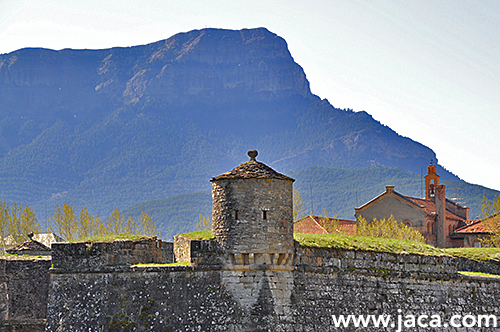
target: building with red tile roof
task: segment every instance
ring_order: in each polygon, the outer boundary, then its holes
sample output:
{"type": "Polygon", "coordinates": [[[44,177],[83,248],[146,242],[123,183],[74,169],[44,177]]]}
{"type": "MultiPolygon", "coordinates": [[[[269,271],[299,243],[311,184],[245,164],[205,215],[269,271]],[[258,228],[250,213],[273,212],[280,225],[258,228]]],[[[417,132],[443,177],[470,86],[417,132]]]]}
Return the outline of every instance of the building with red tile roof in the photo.
{"type": "Polygon", "coordinates": [[[355,214],[357,221],[361,216],[369,222],[375,218],[380,219],[387,219],[392,215],[397,220],[420,231],[426,239],[428,244],[443,248],[450,247],[462,247],[464,239],[460,236],[456,236],[454,231],[469,224],[469,208],[445,198],[445,186],[439,184],[439,175],[437,175],[435,165],[428,166],[428,173],[425,177],[426,198],[419,198],[402,195],[394,190],[394,186],[390,185],[386,186],[386,191],[360,207],[355,208],[355,214]]]}
{"type": "Polygon", "coordinates": [[[329,229],[328,224],[337,226],[336,233],[343,234],[352,235],[356,235],[356,221],[352,220],[348,220],[335,218],[330,218],[310,215],[306,217],[299,220],[294,223],[294,233],[306,233],[327,234],[332,233],[327,230],[329,229]]]}
{"type": "Polygon", "coordinates": [[[500,213],[495,215],[481,220],[475,220],[470,224],[462,227],[456,230],[454,236],[458,238],[463,238],[464,243],[464,247],[482,247],[481,239],[489,238],[493,231],[492,228],[491,221],[496,218],[495,223],[498,224],[500,223],[499,219],[500,217],[500,213]]]}

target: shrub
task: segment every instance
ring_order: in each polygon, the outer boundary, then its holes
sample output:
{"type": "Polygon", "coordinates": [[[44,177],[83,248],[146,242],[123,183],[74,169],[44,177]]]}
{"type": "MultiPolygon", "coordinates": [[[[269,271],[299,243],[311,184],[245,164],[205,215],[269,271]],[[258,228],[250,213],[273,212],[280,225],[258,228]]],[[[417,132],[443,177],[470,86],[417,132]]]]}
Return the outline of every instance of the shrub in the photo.
{"type": "Polygon", "coordinates": [[[426,240],[420,232],[414,228],[398,222],[392,215],[386,220],[385,218],[378,220],[375,217],[372,222],[368,223],[365,218],[361,217],[358,219],[357,228],[357,235],[360,236],[397,239],[414,241],[417,242],[426,243],[426,240]]]}

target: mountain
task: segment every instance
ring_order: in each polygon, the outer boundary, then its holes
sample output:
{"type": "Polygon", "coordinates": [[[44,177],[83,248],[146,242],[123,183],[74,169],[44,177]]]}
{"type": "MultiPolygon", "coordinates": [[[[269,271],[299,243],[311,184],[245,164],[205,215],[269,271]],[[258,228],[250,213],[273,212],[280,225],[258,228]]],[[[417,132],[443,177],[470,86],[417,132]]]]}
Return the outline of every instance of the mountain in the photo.
{"type": "MultiPolygon", "coordinates": [[[[304,71],[293,59],[284,39],[264,28],[239,30],[203,29],[178,34],[156,43],[126,48],[114,48],[102,50],[73,50],[23,49],[0,56],[0,200],[28,204],[34,208],[39,218],[52,213],[56,204],[67,202],[78,208],[85,206],[92,212],[107,216],[114,207],[121,209],[145,201],[161,199],[182,194],[210,190],[209,179],[246,161],[246,151],[252,148],[260,151],[259,159],[283,173],[297,172],[311,166],[352,169],[379,165],[405,169],[417,173],[432,160],[437,160],[435,153],[429,148],[400,135],[372,118],[368,113],[340,109],[312,94],[304,71]]],[[[438,171],[443,179],[459,181],[457,177],[440,166],[438,171]]]]}

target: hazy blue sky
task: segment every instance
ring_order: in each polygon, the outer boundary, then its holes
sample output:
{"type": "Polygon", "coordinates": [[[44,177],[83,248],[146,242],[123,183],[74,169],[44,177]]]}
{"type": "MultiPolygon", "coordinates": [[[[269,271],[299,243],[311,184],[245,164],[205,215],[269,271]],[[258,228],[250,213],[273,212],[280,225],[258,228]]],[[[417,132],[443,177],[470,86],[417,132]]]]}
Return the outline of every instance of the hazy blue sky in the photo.
{"type": "Polygon", "coordinates": [[[0,53],[7,53],[24,47],[67,48],[104,48],[144,44],[167,38],[177,33],[206,27],[234,29],[264,27],[284,38],[296,62],[303,67],[314,94],[327,99],[336,107],[365,111],[400,134],[430,147],[436,152],[439,163],[466,181],[500,190],[500,15],[500,1],[496,0],[444,0],[387,1],[345,0],[271,1],[143,0],[139,1],[91,0],[0,0],[0,53]]]}

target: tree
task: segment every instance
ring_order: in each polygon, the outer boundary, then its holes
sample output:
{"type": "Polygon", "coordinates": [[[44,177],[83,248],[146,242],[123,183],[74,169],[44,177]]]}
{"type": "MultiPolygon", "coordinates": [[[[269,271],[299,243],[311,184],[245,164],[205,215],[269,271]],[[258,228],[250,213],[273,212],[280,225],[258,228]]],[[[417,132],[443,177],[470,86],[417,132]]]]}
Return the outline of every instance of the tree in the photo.
{"type": "Polygon", "coordinates": [[[4,201],[0,201],[0,239],[1,243],[0,244],[2,248],[2,252],[4,252],[6,244],[6,240],[10,230],[9,230],[11,222],[11,219],[9,211],[10,209],[4,201]]]}
{"type": "Polygon", "coordinates": [[[484,238],[480,239],[480,241],[483,247],[500,247],[500,214],[496,214],[488,218],[483,220],[486,224],[491,233],[489,237],[484,238]]]}
{"type": "Polygon", "coordinates": [[[204,217],[200,212],[198,220],[196,223],[196,226],[198,231],[211,230],[212,230],[212,225],[209,219],[210,218],[204,217]]]}
{"type": "Polygon", "coordinates": [[[156,224],[154,220],[144,211],[142,211],[138,221],[139,227],[142,229],[141,234],[145,235],[152,236],[157,234],[156,224]]]}
{"type": "Polygon", "coordinates": [[[361,216],[359,217],[357,225],[357,235],[360,236],[397,239],[414,241],[417,242],[426,243],[426,240],[420,232],[414,228],[401,223],[397,222],[392,215],[386,220],[385,218],[378,221],[375,217],[372,222],[368,224],[365,218],[361,216]]]}
{"type": "Polygon", "coordinates": [[[37,221],[35,213],[27,204],[24,209],[23,208],[20,217],[21,229],[21,233],[23,237],[22,241],[28,240],[27,234],[31,232],[35,234],[39,234],[41,232],[41,228],[39,223],[37,221]]]}
{"type": "Polygon", "coordinates": [[[95,215],[94,220],[94,234],[92,235],[100,235],[111,234],[110,226],[103,223],[102,224],[100,217],[97,215],[95,215]]]}
{"type": "Polygon", "coordinates": [[[31,232],[36,234],[40,233],[41,229],[39,224],[36,219],[36,216],[34,212],[28,205],[24,208],[16,203],[14,203],[11,208],[10,218],[8,219],[9,223],[9,234],[12,238],[14,244],[20,243],[28,240],[27,234],[31,232]]]}
{"type": "Polygon", "coordinates": [[[140,233],[139,231],[137,222],[130,216],[129,216],[124,226],[122,233],[129,234],[136,234],[140,233]]]}
{"type": "Polygon", "coordinates": [[[14,202],[11,208],[9,231],[9,233],[12,237],[14,243],[19,243],[22,241],[23,237],[22,233],[20,217],[19,216],[22,210],[22,206],[16,204],[18,203],[14,202]]]}
{"type": "Polygon", "coordinates": [[[88,211],[86,207],[85,207],[81,209],[78,228],[78,238],[87,237],[94,235],[94,229],[93,220],[92,216],[88,213],[88,211]]]}
{"type": "Polygon", "coordinates": [[[78,237],[81,238],[88,237],[96,235],[102,235],[110,233],[109,229],[109,225],[104,225],[98,215],[93,215],[89,213],[86,207],[83,207],[80,213],[80,217],[78,227],[78,237]]]}
{"type": "Polygon", "coordinates": [[[339,219],[335,215],[333,218],[329,218],[326,208],[323,208],[323,212],[321,217],[319,218],[318,223],[330,234],[342,233],[341,232],[339,219]]]}
{"type": "Polygon", "coordinates": [[[481,208],[482,214],[483,217],[486,218],[494,215],[500,213],[500,195],[495,195],[495,197],[491,200],[490,201],[487,197],[483,196],[481,208]]]}
{"type": "Polygon", "coordinates": [[[487,198],[483,196],[482,204],[481,209],[484,217],[483,221],[487,226],[491,233],[490,236],[479,240],[483,246],[488,247],[500,247],[500,195],[496,195],[491,201],[487,198]]]}
{"type": "Polygon", "coordinates": [[[294,222],[303,218],[308,215],[307,214],[307,208],[305,202],[305,201],[301,196],[297,189],[293,188],[293,218],[294,222]]]}
{"type": "Polygon", "coordinates": [[[78,234],[79,226],[77,221],[78,219],[74,211],[74,207],[64,202],[62,209],[58,204],[52,217],[52,224],[56,233],[64,239],[69,240],[76,238],[78,234]]]}
{"type": "Polygon", "coordinates": [[[123,215],[119,212],[118,208],[115,207],[111,214],[110,213],[109,224],[109,228],[112,234],[118,234],[122,233],[126,226],[125,225],[125,220],[123,215]]]}

